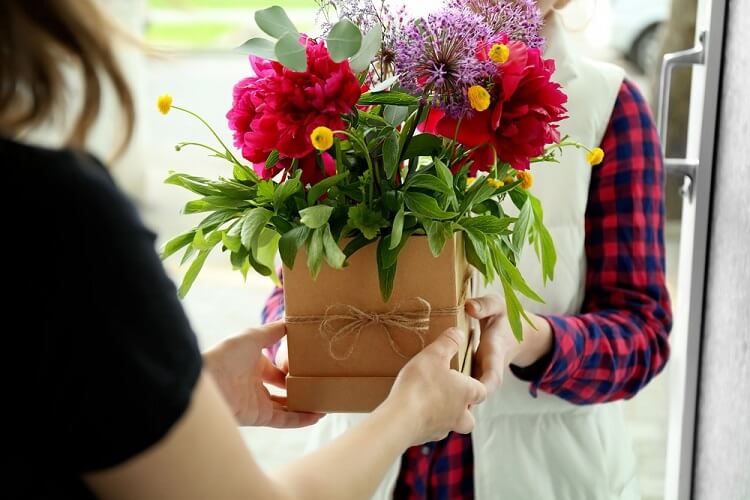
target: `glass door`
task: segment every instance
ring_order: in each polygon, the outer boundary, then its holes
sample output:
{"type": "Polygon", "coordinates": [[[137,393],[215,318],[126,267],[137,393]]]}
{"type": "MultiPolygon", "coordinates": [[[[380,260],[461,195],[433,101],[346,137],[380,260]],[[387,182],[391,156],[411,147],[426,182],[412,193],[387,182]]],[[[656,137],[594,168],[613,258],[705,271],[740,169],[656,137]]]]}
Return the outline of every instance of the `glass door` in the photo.
{"type": "Polygon", "coordinates": [[[695,43],[695,48],[665,56],[662,68],[659,102],[659,129],[663,138],[667,138],[667,125],[670,75],[675,66],[693,65],[690,100],[683,105],[689,106],[689,120],[686,154],[684,158],[666,158],[667,170],[683,175],[681,237],[678,282],[678,303],[675,312],[675,321],[672,335],[672,352],[670,371],[670,393],[665,492],[665,500],[691,499],[692,488],[695,424],[705,281],[705,271],[712,176],[724,34],[726,2],[722,0],[698,0],[695,43]]]}

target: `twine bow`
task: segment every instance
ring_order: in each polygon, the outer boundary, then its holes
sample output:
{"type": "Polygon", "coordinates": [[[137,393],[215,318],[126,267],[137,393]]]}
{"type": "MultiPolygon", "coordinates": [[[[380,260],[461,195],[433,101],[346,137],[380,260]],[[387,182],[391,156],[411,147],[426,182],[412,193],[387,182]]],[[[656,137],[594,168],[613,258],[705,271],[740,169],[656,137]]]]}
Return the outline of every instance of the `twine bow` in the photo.
{"type": "Polygon", "coordinates": [[[401,302],[388,312],[378,313],[364,311],[352,305],[342,304],[330,305],[322,316],[286,316],[285,321],[289,324],[304,324],[319,323],[319,331],[323,337],[327,339],[329,355],[335,360],[342,361],[349,359],[353,354],[362,333],[366,328],[376,325],[383,329],[393,351],[399,356],[407,360],[410,356],[405,354],[394,335],[394,331],[398,330],[411,333],[418,339],[421,351],[426,345],[426,335],[429,330],[430,318],[434,316],[452,316],[463,310],[471,275],[465,279],[461,298],[456,306],[434,310],[428,301],[420,297],[415,297],[401,302]],[[348,340],[349,346],[343,354],[337,354],[335,346],[348,340]]]}

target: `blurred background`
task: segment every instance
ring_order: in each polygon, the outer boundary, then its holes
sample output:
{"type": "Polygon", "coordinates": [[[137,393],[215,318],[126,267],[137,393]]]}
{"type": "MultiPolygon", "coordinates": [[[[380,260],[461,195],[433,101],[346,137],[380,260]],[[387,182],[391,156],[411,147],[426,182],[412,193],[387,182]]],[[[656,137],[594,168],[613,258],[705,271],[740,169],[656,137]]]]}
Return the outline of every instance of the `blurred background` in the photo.
{"type": "MultiPolygon", "coordinates": [[[[142,210],[147,223],[159,234],[160,243],[198,222],[179,211],[189,197],[183,189],[162,184],[171,169],[203,176],[231,175],[224,163],[195,150],[174,151],[175,143],[187,140],[211,142],[210,133],[197,122],[180,113],[158,114],[155,105],[157,96],[169,92],[176,104],[188,107],[206,118],[231,143],[224,116],[231,104],[233,84],[251,73],[246,57],[232,50],[257,33],[252,11],[274,4],[268,0],[114,0],[101,3],[130,29],[141,36],[156,50],[146,55],[124,46],[121,53],[138,101],[139,115],[134,144],[116,165],[115,174],[142,210]]],[[[696,0],[575,0],[561,14],[578,52],[622,65],[653,104],[661,54],[693,46],[696,0]]],[[[184,303],[203,348],[258,322],[261,309],[272,283],[251,274],[245,284],[239,274],[232,271],[225,255],[214,252],[184,303]]],[[[669,368],[625,407],[639,460],[643,494],[646,499],[663,498],[669,376],[669,368]]],[[[272,467],[299,455],[308,430],[278,431],[263,429],[244,430],[248,443],[264,467],[272,467]]],[[[668,152],[672,157],[683,153],[689,91],[689,70],[675,72],[668,152]]],[[[669,283],[676,303],[676,284],[681,198],[678,191],[681,180],[670,179],[667,189],[668,218],[667,233],[669,283]]],[[[316,4],[314,0],[284,0],[283,5],[302,32],[315,33],[316,4]]],[[[115,129],[109,121],[94,138],[92,147],[106,158],[112,139],[104,131],[115,129]]],[[[170,274],[178,284],[184,271],[176,258],[165,263],[170,274]]],[[[431,2],[422,2],[419,8],[429,9],[431,2]]]]}

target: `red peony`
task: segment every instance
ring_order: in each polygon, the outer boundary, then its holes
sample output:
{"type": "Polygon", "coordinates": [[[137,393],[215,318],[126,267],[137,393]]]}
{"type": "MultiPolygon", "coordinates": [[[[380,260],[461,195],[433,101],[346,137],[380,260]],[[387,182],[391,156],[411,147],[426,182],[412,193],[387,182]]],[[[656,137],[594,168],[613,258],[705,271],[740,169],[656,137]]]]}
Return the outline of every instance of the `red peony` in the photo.
{"type": "MultiPolygon", "coordinates": [[[[493,149],[499,159],[518,170],[530,169],[530,159],[543,154],[545,146],[560,141],[559,122],[565,118],[567,97],[558,83],[550,81],[555,68],[554,60],[544,60],[539,49],[529,48],[521,42],[512,41],[507,44],[511,50],[508,61],[501,66],[494,80],[493,105],[486,111],[474,113],[461,121],[457,138],[460,143],[470,148],[481,147],[472,156],[471,174],[481,171],[489,171],[493,164],[493,149]]],[[[447,116],[438,110],[431,110],[422,130],[449,138],[455,137],[458,120],[447,116]]]]}
{"type": "Polygon", "coordinates": [[[333,63],[323,42],[303,37],[302,42],[306,44],[308,66],[305,72],[295,72],[276,62],[251,56],[250,61],[256,76],[241,80],[234,87],[233,106],[227,114],[230,128],[234,131],[234,145],[242,151],[243,157],[253,163],[256,171],[264,178],[269,178],[292,162],[284,159],[301,159],[300,166],[303,170],[303,178],[311,179],[324,176],[314,161],[314,150],[309,136],[317,126],[325,126],[333,130],[343,129],[345,125],[340,115],[350,112],[361,95],[360,85],[348,62],[333,63]],[[272,150],[277,150],[282,159],[273,169],[266,170],[265,162],[272,150]],[[309,172],[305,169],[314,167],[318,170],[309,172]]]}

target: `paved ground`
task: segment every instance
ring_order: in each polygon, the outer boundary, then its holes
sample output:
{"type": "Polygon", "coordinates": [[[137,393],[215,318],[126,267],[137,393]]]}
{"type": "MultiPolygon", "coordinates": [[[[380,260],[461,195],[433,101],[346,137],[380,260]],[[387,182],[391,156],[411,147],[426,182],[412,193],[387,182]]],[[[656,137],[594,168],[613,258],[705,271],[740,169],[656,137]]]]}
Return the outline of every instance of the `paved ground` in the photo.
{"type": "MultiPolygon", "coordinates": [[[[199,152],[184,151],[176,154],[172,145],[183,140],[210,140],[209,134],[193,120],[176,112],[164,117],[154,112],[141,124],[149,138],[145,146],[149,152],[144,185],[140,193],[146,220],[164,238],[175,234],[191,225],[196,220],[179,214],[180,207],[188,198],[180,189],[161,184],[169,169],[185,171],[209,177],[231,173],[224,164],[199,152]]],[[[231,84],[250,73],[245,59],[239,56],[207,54],[189,54],[149,61],[147,71],[146,98],[154,101],[157,95],[168,92],[174,96],[175,102],[199,112],[226,137],[224,115],[231,101],[231,84]]],[[[230,271],[224,255],[214,254],[184,304],[203,347],[207,347],[225,336],[257,323],[262,302],[270,289],[271,283],[252,275],[245,284],[239,275],[230,271]]],[[[662,496],[666,431],[668,374],[664,374],[633,400],[627,403],[627,413],[640,464],[642,485],[645,498],[658,499],[662,496]]],[[[264,467],[272,467],[298,456],[308,431],[277,431],[265,429],[244,430],[248,444],[264,467]]],[[[672,270],[676,270],[677,228],[669,227],[670,281],[674,283],[672,270]]],[[[177,280],[182,275],[175,260],[165,263],[171,275],[177,280]]]]}

